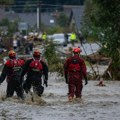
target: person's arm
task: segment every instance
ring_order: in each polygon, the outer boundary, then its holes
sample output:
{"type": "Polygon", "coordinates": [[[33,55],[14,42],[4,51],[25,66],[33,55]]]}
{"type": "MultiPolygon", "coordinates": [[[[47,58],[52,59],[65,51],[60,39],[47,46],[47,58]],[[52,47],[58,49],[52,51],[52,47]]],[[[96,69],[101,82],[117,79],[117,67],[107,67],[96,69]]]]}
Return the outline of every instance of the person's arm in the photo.
{"type": "Polygon", "coordinates": [[[30,62],[31,64],[32,59],[28,60],[27,60],[24,65],[22,69],[21,76],[22,77],[27,73],[29,66],[30,62]]]}
{"type": "Polygon", "coordinates": [[[43,66],[43,71],[44,79],[44,83],[46,86],[47,88],[48,84],[48,66],[45,62],[41,61],[41,63],[43,66]]]}
{"type": "Polygon", "coordinates": [[[85,80],[85,85],[89,84],[88,83],[87,72],[87,70],[84,60],[82,60],[82,74],[85,80]]]}
{"type": "Polygon", "coordinates": [[[6,65],[4,65],[0,78],[0,83],[2,83],[5,79],[7,75],[8,69],[6,65]]]}
{"type": "Polygon", "coordinates": [[[43,74],[45,75],[45,79],[48,80],[48,66],[45,62],[41,61],[41,62],[43,66],[43,74]]]}
{"type": "Polygon", "coordinates": [[[68,68],[69,64],[69,60],[68,58],[64,64],[64,75],[66,84],[68,84],[68,68]]]}
{"type": "Polygon", "coordinates": [[[24,77],[21,76],[23,68],[25,64],[25,60],[21,59],[17,59],[20,61],[21,65],[21,70],[19,72],[19,77],[17,78],[20,84],[22,84],[24,80],[24,77]]]}

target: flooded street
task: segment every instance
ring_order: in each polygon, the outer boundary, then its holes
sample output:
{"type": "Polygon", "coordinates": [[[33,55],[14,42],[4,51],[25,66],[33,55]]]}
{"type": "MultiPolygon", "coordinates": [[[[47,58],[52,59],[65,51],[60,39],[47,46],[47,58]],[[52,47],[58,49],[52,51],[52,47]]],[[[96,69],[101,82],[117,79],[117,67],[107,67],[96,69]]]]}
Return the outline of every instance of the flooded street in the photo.
{"type": "MultiPolygon", "coordinates": [[[[49,77],[49,85],[45,90],[42,98],[43,100],[34,96],[34,102],[31,101],[31,95],[27,95],[26,98],[25,102],[15,99],[15,97],[4,101],[0,100],[0,120],[119,120],[120,118],[120,113],[119,115],[120,107],[120,82],[116,81],[105,81],[106,87],[100,87],[95,85],[98,84],[98,81],[89,81],[88,85],[84,86],[83,89],[83,99],[79,102],[75,102],[71,103],[67,102],[67,86],[61,77],[56,77],[56,74],[50,74],[49,77]]],[[[5,94],[6,82],[0,85],[1,97],[5,94]]]]}

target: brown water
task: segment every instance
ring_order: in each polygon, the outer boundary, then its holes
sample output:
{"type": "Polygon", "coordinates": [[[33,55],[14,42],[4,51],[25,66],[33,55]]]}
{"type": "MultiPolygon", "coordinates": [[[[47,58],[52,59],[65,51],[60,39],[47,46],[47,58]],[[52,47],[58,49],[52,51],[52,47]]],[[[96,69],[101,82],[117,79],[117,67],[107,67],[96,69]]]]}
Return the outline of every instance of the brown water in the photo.
{"type": "Polygon", "coordinates": [[[106,82],[105,81],[106,87],[100,87],[95,85],[99,82],[97,81],[89,81],[88,85],[83,87],[83,96],[82,100],[78,101],[68,102],[67,99],[67,86],[61,77],[57,77],[53,74],[51,74],[49,78],[49,85],[45,90],[43,95],[42,98],[39,97],[35,95],[33,96],[34,102],[30,94],[26,95],[26,97],[25,101],[24,101],[17,99],[16,95],[12,98],[6,99],[4,102],[2,98],[6,95],[5,94],[6,83],[4,82],[0,87],[1,94],[0,95],[0,120],[119,120],[120,118],[120,113],[119,115],[120,107],[120,81],[106,82]]]}

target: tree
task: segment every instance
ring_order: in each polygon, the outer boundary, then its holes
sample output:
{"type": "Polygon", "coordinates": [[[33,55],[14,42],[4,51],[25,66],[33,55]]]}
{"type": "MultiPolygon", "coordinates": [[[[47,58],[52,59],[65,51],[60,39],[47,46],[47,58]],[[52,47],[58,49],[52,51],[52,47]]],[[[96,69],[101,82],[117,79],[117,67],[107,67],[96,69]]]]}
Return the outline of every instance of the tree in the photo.
{"type": "Polygon", "coordinates": [[[64,13],[60,13],[60,14],[57,19],[58,23],[61,27],[67,27],[68,25],[68,18],[64,13]]]}
{"type": "Polygon", "coordinates": [[[0,5],[7,5],[15,3],[14,2],[14,0],[0,0],[0,5]]]}
{"type": "Polygon", "coordinates": [[[36,11],[34,10],[38,8],[36,8],[30,5],[32,5],[32,2],[30,1],[31,2],[27,1],[24,6],[24,12],[31,12],[36,11]]]}
{"type": "Polygon", "coordinates": [[[110,68],[114,79],[120,79],[120,1],[118,0],[92,0],[92,3],[94,7],[92,11],[90,12],[93,13],[89,16],[90,20],[89,18],[91,24],[91,28],[97,28],[91,30],[97,30],[98,36],[97,36],[100,42],[104,45],[106,45],[107,46],[102,48],[102,52],[103,52],[109,57],[111,57],[112,61],[111,68],[110,68]]]}
{"type": "Polygon", "coordinates": [[[94,15],[94,9],[96,9],[96,8],[92,1],[90,0],[86,0],[85,3],[84,13],[83,20],[84,22],[82,24],[82,32],[84,32],[85,37],[87,37],[92,29],[92,24],[91,17],[93,13],[94,15]]]}

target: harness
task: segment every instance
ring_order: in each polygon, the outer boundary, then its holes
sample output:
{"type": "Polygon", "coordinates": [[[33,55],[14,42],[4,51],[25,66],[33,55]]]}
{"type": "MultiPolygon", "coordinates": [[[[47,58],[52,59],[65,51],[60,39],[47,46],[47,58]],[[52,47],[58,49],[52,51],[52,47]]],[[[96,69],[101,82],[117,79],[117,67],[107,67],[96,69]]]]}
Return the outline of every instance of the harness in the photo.
{"type": "Polygon", "coordinates": [[[81,63],[79,59],[77,58],[72,58],[70,61],[68,69],[69,72],[80,72],[82,67],[81,68],[81,63]]]}
{"type": "Polygon", "coordinates": [[[33,60],[30,64],[31,65],[29,65],[32,71],[37,72],[41,72],[43,69],[43,67],[40,61],[42,60],[40,59],[38,60],[34,59],[33,60]]]}
{"type": "Polygon", "coordinates": [[[9,66],[8,73],[8,79],[11,79],[18,80],[20,76],[22,68],[22,64],[20,60],[16,59],[12,60],[14,59],[10,59],[8,66],[9,66]]]}

